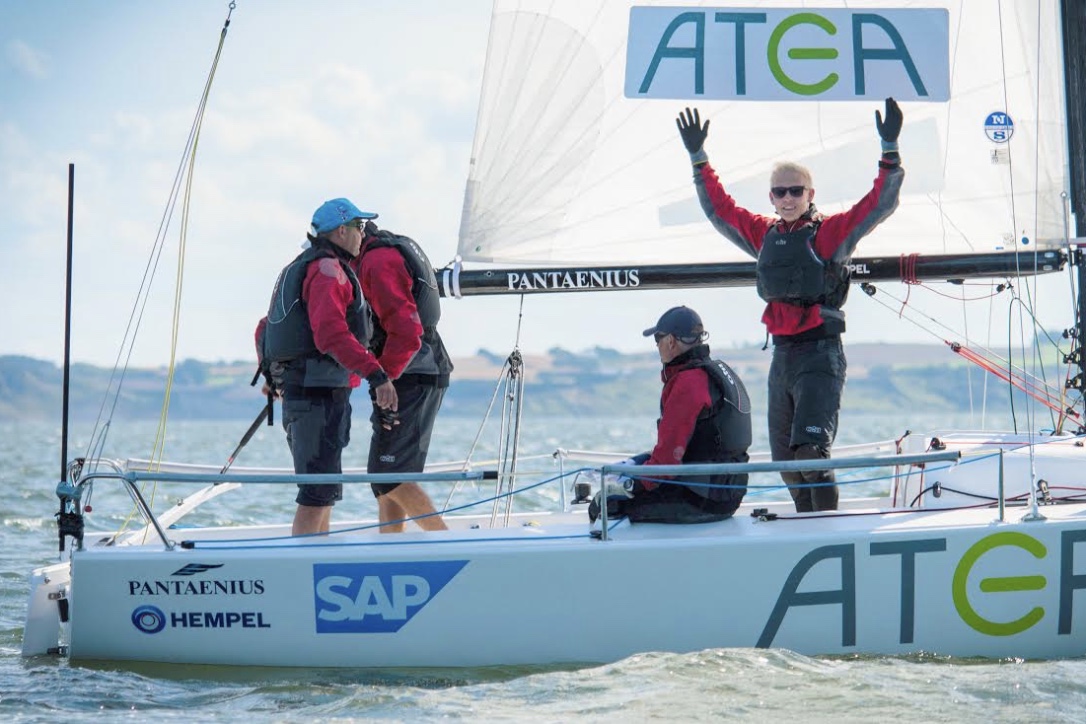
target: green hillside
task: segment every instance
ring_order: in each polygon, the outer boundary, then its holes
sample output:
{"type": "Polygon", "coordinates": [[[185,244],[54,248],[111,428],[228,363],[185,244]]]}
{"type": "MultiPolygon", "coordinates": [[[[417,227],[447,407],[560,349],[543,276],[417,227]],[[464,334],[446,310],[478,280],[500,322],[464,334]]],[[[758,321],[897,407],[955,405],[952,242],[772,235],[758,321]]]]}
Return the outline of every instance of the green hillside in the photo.
{"type": "MultiPolygon", "coordinates": [[[[1011,402],[1006,383],[955,356],[948,348],[935,345],[856,345],[846,347],[849,365],[844,407],[853,412],[879,412],[921,407],[930,412],[966,410],[986,403],[993,412],[1006,410],[1011,402]]],[[[654,353],[626,354],[601,347],[578,353],[556,348],[543,355],[524,357],[525,413],[533,415],[609,416],[624,411],[637,416],[653,415],[657,409],[660,387],[660,364],[654,353]]],[[[255,369],[251,362],[205,362],[187,359],[176,366],[169,405],[171,419],[251,419],[263,401],[258,390],[250,386],[255,369]]],[[[50,362],[17,356],[0,356],[0,420],[61,419],[62,369],[50,362]]],[[[447,415],[481,418],[490,405],[506,356],[481,349],[475,356],[455,360],[456,369],[442,412],[447,415]]],[[[126,370],[114,417],[125,419],[156,419],[162,411],[167,375],[166,368],[126,370]]],[[[73,420],[97,417],[108,389],[114,389],[121,376],[108,369],[78,363],[70,373],[70,407],[73,420]]],[[[764,409],[766,380],[772,352],[753,346],[716,353],[735,368],[747,386],[756,409],[764,409]]],[[[1058,388],[1064,383],[1051,371],[1048,382],[1058,388]]],[[[1023,406],[1026,399],[1017,392],[1014,405],[1023,406]]]]}

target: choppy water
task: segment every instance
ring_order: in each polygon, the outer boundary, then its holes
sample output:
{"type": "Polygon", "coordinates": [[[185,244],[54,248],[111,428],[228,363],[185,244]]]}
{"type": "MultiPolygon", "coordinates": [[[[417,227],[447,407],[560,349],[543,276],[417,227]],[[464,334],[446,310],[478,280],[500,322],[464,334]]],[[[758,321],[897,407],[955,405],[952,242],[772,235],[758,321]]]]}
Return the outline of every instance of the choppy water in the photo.
{"type": "MultiPolygon", "coordinates": [[[[779,650],[710,650],[684,655],[648,653],[605,666],[578,669],[372,670],[309,670],[143,665],[75,665],[58,658],[23,659],[19,656],[30,568],[56,561],[55,484],[59,471],[59,426],[0,421],[0,721],[70,721],[132,720],[289,722],[372,720],[421,721],[452,719],[491,721],[713,721],[725,718],[744,721],[863,722],[898,720],[981,722],[1086,722],[1086,659],[1045,662],[966,660],[941,657],[807,657],[779,650]]],[[[531,452],[548,453],[557,447],[638,451],[650,444],[653,420],[551,419],[528,424],[523,435],[531,452]]],[[[249,423],[239,421],[172,424],[165,445],[165,458],[222,465],[249,423]]],[[[198,523],[289,521],[293,513],[293,491],[270,487],[262,494],[224,495],[198,516],[198,523]]],[[[431,460],[462,459],[475,436],[478,421],[442,419],[435,434],[431,460]]],[[[239,456],[238,465],[290,465],[282,430],[264,427],[239,456]]],[[[896,437],[905,429],[880,417],[845,418],[839,442],[896,437]]],[[[109,451],[148,457],[155,428],[140,425],[111,431],[109,451]]],[[[114,529],[128,509],[118,491],[95,492],[96,518],[88,528],[114,529]]],[[[347,493],[343,514],[373,514],[372,495],[361,489],[347,493]]],[[[347,464],[360,464],[365,457],[366,435],[359,429],[347,464]]],[[[70,454],[82,453],[90,428],[77,426],[71,436],[70,454]]],[[[495,434],[489,434],[480,455],[491,455],[495,434]]],[[[646,612],[647,624],[667,612],[646,612]]],[[[934,420],[941,425],[963,424],[952,420],[934,420]]],[[[927,421],[910,421],[915,430],[927,421]]]]}

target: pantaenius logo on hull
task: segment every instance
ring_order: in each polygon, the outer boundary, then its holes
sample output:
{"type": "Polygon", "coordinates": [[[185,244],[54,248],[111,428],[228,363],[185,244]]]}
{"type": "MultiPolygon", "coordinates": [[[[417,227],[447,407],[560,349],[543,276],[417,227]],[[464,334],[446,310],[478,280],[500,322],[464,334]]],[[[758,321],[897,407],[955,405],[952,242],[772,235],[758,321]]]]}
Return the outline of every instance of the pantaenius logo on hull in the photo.
{"type": "Polygon", "coordinates": [[[393,633],[398,631],[442,590],[469,561],[454,561],[389,563],[361,563],[313,564],[316,633],[393,633]]]}

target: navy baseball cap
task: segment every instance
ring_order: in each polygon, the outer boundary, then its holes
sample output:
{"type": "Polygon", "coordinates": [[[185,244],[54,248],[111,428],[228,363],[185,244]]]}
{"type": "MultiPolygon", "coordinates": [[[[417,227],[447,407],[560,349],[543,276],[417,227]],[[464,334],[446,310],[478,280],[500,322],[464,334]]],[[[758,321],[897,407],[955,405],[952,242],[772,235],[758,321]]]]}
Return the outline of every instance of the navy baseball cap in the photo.
{"type": "Polygon", "coordinates": [[[312,234],[319,236],[326,233],[355,219],[375,219],[379,215],[375,213],[362,211],[346,198],[338,198],[324,202],[313,214],[311,225],[312,234]]]}
{"type": "Polygon", "coordinates": [[[704,334],[703,324],[699,315],[693,310],[684,306],[678,306],[667,310],[660,318],[654,327],[644,330],[643,336],[647,337],[657,334],[670,334],[680,340],[688,343],[701,339],[704,334]]]}

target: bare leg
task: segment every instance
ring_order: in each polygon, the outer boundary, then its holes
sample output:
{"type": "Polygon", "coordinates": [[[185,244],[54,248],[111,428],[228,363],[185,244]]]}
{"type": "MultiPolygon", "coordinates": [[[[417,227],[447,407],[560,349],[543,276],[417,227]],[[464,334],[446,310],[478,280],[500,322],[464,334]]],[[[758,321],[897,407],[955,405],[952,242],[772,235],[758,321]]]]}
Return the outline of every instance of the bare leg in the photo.
{"type": "Polygon", "coordinates": [[[380,529],[380,533],[398,533],[404,531],[404,525],[403,520],[406,516],[405,510],[386,493],[377,498],[379,510],[379,521],[383,524],[380,529]],[[398,521],[390,523],[388,521],[398,521]]]}
{"type": "MultiPolygon", "coordinates": [[[[439,515],[432,515],[436,510],[427,493],[416,483],[402,483],[394,489],[378,498],[381,522],[388,520],[396,520],[409,517],[416,518],[415,522],[424,530],[430,531],[441,530],[447,530],[447,526],[439,515]],[[398,516],[386,518],[386,512],[391,515],[398,511],[398,516]],[[396,511],[391,508],[396,505],[396,511]],[[429,516],[421,518],[417,516],[429,516]]],[[[401,532],[403,528],[402,523],[397,531],[396,526],[388,526],[381,528],[382,532],[401,532]]]]}
{"type": "Polygon", "coordinates": [[[316,506],[298,505],[292,528],[292,536],[319,533],[328,533],[330,525],[332,506],[316,506]]]}

